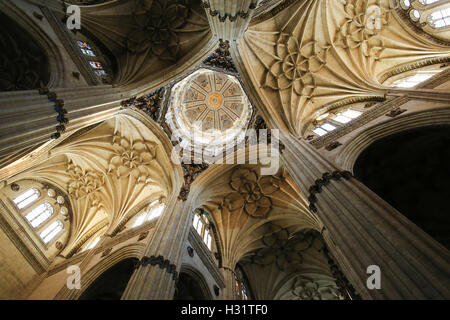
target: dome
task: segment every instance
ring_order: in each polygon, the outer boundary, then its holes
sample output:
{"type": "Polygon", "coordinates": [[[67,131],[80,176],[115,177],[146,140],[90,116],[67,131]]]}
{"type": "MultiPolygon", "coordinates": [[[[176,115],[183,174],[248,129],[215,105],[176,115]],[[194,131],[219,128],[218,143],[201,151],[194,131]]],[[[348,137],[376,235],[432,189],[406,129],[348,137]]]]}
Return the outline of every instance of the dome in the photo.
{"type": "Polygon", "coordinates": [[[251,116],[252,108],[237,78],[231,75],[226,74],[206,69],[199,69],[175,85],[172,90],[169,109],[166,115],[166,121],[174,134],[181,141],[181,145],[184,149],[201,148],[206,155],[216,155],[222,152],[225,147],[230,147],[239,142],[245,137],[245,131],[251,116]]]}

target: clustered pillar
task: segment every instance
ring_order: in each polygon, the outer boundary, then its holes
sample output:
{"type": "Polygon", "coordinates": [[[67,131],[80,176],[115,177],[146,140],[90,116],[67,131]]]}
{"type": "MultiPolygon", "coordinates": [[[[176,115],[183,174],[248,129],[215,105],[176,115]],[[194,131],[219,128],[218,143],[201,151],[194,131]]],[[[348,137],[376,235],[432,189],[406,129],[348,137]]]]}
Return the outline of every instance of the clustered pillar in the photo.
{"type": "Polygon", "coordinates": [[[347,172],[340,171],[320,156],[316,150],[305,142],[288,135],[282,135],[281,140],[286,147],[282,155],[283,161],[294,180],[308,197],[310,208],[322,221],[325,227],[324,237],[342,270],[363,299],[448,299],[450,295],[450,255],[448,250],[407,219],[400,213],[347,172]],[[367,280],[371,275],[366,269],[372,265],[379,266],[381,273],[381,289],[368,289],[367,280]]]}

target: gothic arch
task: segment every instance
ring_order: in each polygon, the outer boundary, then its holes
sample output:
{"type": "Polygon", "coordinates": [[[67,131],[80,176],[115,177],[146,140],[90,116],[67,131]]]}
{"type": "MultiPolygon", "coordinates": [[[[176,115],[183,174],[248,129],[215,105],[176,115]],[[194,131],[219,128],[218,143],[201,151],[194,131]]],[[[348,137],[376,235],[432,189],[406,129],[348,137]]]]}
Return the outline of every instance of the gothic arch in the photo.
{"type": "Polygon", "coordinates": [[[65,74],[64,69],[64,64],[62,56],[58,49],[59,46],[54,42],[50,35],[39,26],[37,22],[32,19],[28,14],[20,9],[11,1],[5,1],[0,4],[1,11],[9,18],[13,20],[17,25],[19,27],[25,31],[28,37],[34,40],[39,47],[41,47],[45,54],[47,59],[49,76],[48,82],[43,84],[47,87],[61,87],[63,83],[65,74]]]}
{"type": "Polygon", "coordinates": [[[411,129],[435,125],[446,125],[450,124],[450,108],[440,108],[408,114],[376,125],[365,130],[347,143],[344,146],[336,159],[336,165],[344,170],[353,171],[354,166],[357,159],[364,150],[376,141],[393,134],[411,129]]]}
{"type": "Polygon", "coordinates": [[[86,291],[93,282],[105,272],[112,267],[118,263],[126,259],[133,258],[139,259],[144,253],[145,248],[145,244],[138,243],[136,244],[128,245],[117,250],[112,252],[111,254],[99,261],[96,265],[89,269],[86,273],[81,275],[82,279],[81,284],[81,290],[69,290],[65,285],[57,294],[54,299],[57,300],[76,300],[80,298],[82,294],[86,291]]]}
{"type": "Polygon", "coordinates": [[[213,300],[213,296],[211,292],[211,288],[209,288],[208,284],[201,273],[201,272],[192,266],[188,264],[183,264],[180,269],[180,277],[183,273],[184,274],[193,279],[198,285],[201,290],[201,293],[205,300],[213,300]]]}

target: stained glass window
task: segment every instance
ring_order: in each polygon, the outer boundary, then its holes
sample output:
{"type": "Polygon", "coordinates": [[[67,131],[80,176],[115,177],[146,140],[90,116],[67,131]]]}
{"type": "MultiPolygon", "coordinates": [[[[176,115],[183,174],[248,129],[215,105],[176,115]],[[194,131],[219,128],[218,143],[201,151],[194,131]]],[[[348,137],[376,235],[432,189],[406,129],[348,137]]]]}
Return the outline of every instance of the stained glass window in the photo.
{"type": "Polygon", "coordinates": [[[78,46],[82,49],[89,49],[89,50],[91,49],[90,45],[86,42],[79,40],[77,42],[78,46]]]}
{"type": "Polygon", "coordinates": [[[428,20],[431,26],[435,28],[441,28],[450,25],[450,7],[443,9],[434,11],[428,16],[428,20]]]}

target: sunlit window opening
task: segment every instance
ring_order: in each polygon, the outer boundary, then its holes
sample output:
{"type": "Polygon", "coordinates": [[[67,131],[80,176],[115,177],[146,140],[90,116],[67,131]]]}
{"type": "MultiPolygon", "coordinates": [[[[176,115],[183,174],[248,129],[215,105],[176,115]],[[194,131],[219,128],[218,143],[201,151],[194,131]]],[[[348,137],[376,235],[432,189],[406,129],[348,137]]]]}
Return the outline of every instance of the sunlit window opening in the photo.
{"type": "MultiPolygon", "coordinates": [[[[420,3],[424,5],[431,4],[435,2],[439,1],[441,0],[419,0],[420,3]]],[[[405,0],[408,1],[409,3],[409,0],[405,0]]]]}
{"type": "Polygon", "coordinates": [[[48,243],[58,235],[63,229],[63,225],[61,221],[57,220],[53,222],[40,233],[40,236],[44,242],[44,243],[48,243]]]}
{"type": "Polygon", "coordinates": [[[194,221],[193,225],[196,230],[197,231],[199,235],[201,235],[203,227],[203,223],[198,215],[194,215],[194,221]]]}
{"type": "Polygon", "coordinates": [[[82,53],[88,56],[96,57],[94,56],[96,56],[88,43],[83,41],[77,41],[78,46],[79,46],[82,53]]]}
{"type": "Polygon", "coordinates": [[[433,70],[431,71],[427,71],[419,72],[416,74],[402,79],[396,80],[398,81],[393,82],[392,86],[394,87],[407,88],[411,88],[416,86],[420,83],[427,80],[440,71],[436,70],[433,70]]]}
{"type": "Polygon", "coordinates": [[[435,28],[441,28],[450,25],[450,7],[432,12],[428,17],[428,20],[430,25],[435,28]]]}
{"type": "Polygon", "coordinates": [[[98,237],[96,237],[89,246],[88,249],[92,249],[93,248],[97,245],[100,240],[100,236],[98,237]]]}
{"type": "Polygon", "coordinates": [[[327,132],[327,131],[320,128],[316,128],[312,131],[316,134],[320,136],[322,136],[328,133],[327,132]]]}
{"type": "Polygon", "coordinates": [[[327,122],[323,124],[322,123],[321,128],[327,131],[332,131],[336,129],[336,127],[327,122]]]}
{"type": "Polygon", "coordinates": [[[410,7],[410,1],[408,0],[401,0],[400,3],[403,8],[406,9],[410,7]]]}
{"type": "Polygon", "coordinates": [[[134,228],[139,226],[143,224],[143,223],[147,221],[151,221],[155,219],[161,215],[166,205],[162,204],[156,205],[159,201],[160,200],[156,200],[151,203],[150,204],[145,211],[138,216],[134,223],[132,227],[134,228]]]}
{"type": "Polygon", "coordinates": [[[203,235],[203,240],[209,249],[211,250],[211,238],[210,231],[206,228],[205,227],[204,237],[203,235]]]}
{"type": "Polygon", "coordinates": [[[13,200],[13,201],[19,210],[25,207],[33,202],[39,198],[40,194],[40,192],[35,188],[31,188],[13,200]]]}
{"type": "Polygon", "coordinates": [[[49,218],[53,213],[53,207],[48,202],[44,202],[35,208],[26,215],[25,218],[29,221],[33,228],[35,228],[39,226],[49,218]]]}

